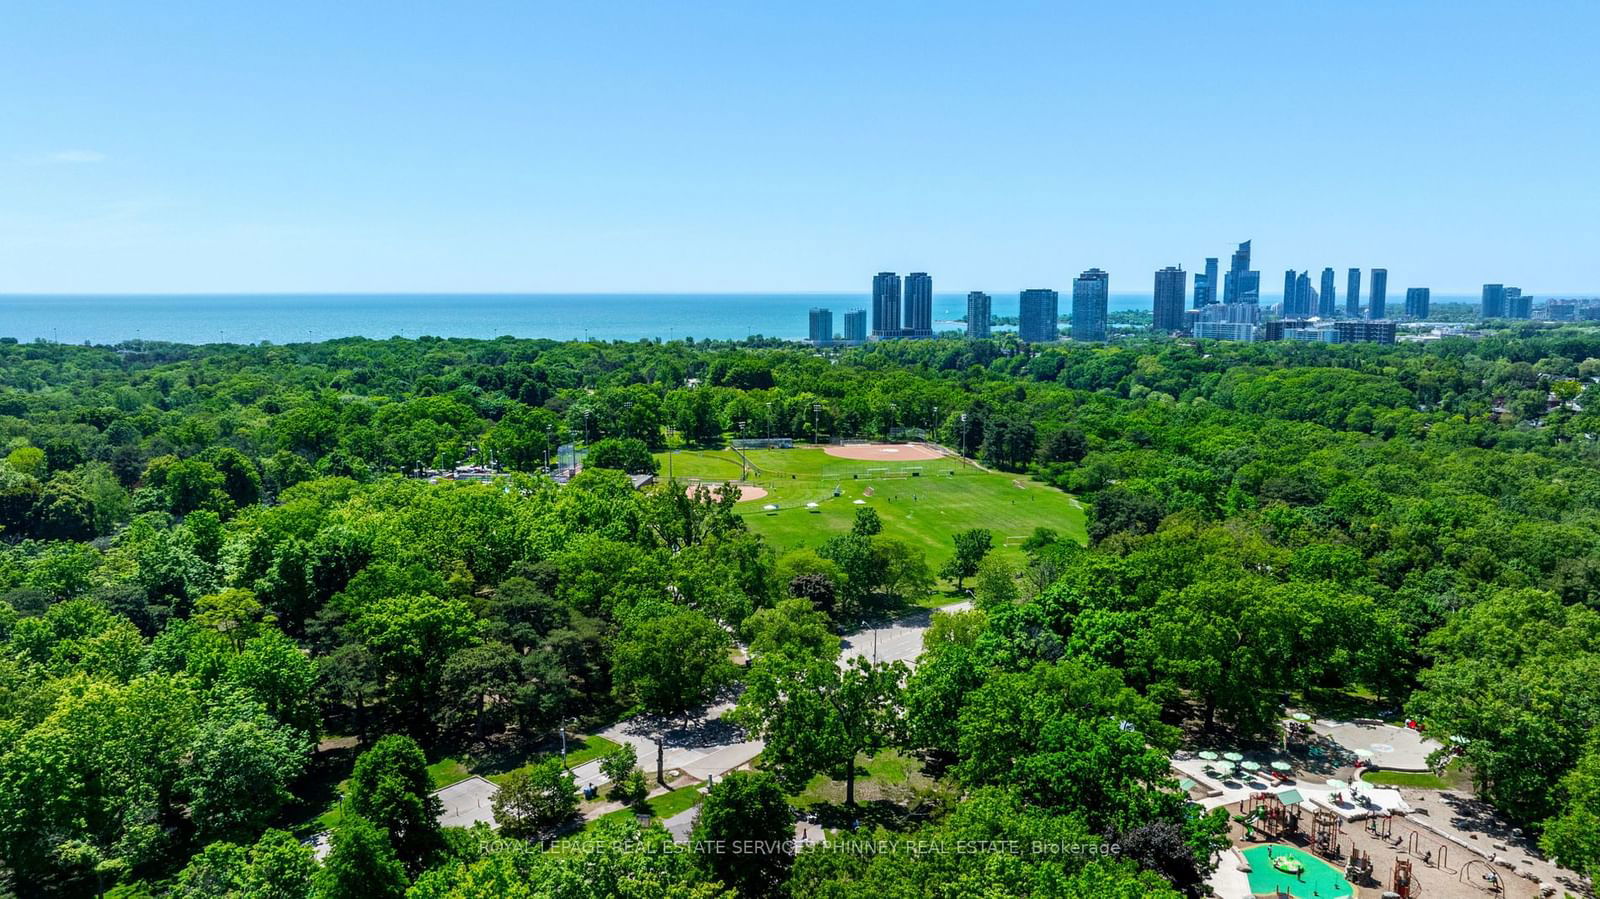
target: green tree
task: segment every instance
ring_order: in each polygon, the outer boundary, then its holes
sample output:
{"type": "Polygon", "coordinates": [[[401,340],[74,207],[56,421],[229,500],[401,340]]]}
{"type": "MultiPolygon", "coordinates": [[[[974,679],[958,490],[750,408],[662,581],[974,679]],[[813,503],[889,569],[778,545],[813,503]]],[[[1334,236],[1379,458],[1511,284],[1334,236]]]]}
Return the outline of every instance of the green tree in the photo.
{"type": "Polygon", "coordinates": [[[817,610],[809,599],[792,599],[779,602],[775,607],[756,611],[744,622],[743,631],[750,653],[755,656],[773,653],[784,653],[798,657],[837,658],[841,641],[832,631],[826,614],[817,610]]]}
{"type": "Polygon", "coordinates": [[[933,591],[934,579],[922,550],[901,539],[880,535],[872,539],[872,550],[880,589],[888,594],[905,599],[915,599],[933,591]]]}
{"type": "Polygon", "coordinates": [[[404,869],[382,829],[356,815],[346,815],[332,833],[330,853],[315,876],[315,894],[321,899],[347,899],[356,895],[368,899],[402,899],[406,894],[408,882],[404,869]]]}
{"type": "Polygon", "coordinates": [[[487,723],[497,710],[513,710],[512,704],[522,672],[522,657],[512,647],[500,642],[488,642],[461,649],[446,662],[442,678],[445,693],[453,699],[444,709],[443,724],[450,726],[466,721],[471,721],[473,737],[480,739],[485,735],[487,723]]]}
{"type": "Polygon", "coordinates": [[[554,464],[556,452],[566,428],[557,416],[545,409],[533,408],[518,402],[510,403],[498,423],[485,435],[484,445],[501,465],[517,471],[535,471],[545,464],[554,464]]]}
{"type": "Polygon", "coordinates": [[[625,742],[618,745],[601,758],[599,767],[602,774],[612,783],[619,783],[635,770],[638,765],[637,751],[633,744],[625,742]]]}
{"type": "Polygon", "coordinates": [[[976,574],[975,596],[977,607],[984,609],[998,608],[1015,603],[1019,597],[1016,571],[1010,562],[998,556],[991,555],[984,558],[978,567],[976,574]]]}
{"type": "Polygon", "coordinates": [[[987,529],[975,528],[953,534],[954,553],[941,572],[942,576],[956,578],[958,591],[963,588],[964,579],[977,574],[979,566],[992,547],[992,535],[987,529]]]}
{"type": "Polygon", "coordinates": [[[860,537],[872,537],[882,532],[883,527],[882,522],[877,512],[870,507],[864,506],[856,510],[851,531],[853,535],[860,537]]]}
{"type": "Polygon", "coordinates": [[[787,791],[798,792],[815,774],[826,773],[845,780],[847,805],[853,805],[857,758],[862,752],[870,756],[889,744],[900,725],[902,686],[908,671],[901,662],[873,664],[858,656],[843,667],[828,659],[795,659],[779,654],[759,658],[750,670],[746,687],[730,717],[766,743],[763,759],[787,791]]]}
{"type": "Polygon", "coordinates": [[[794,815],[778,782],[768,773],[735,771],[727,774],[709,789],[697,815],[691,838],[692,843],[716,848],[699,855],[711,876],[736,889],[741,896],[761,896],[776,893],[792,860],[791,846],[794,838],[794,815]]]}
{"type": "Polygon", "coordinates": [[[1561,811],[1555,816],[1545,821],[1540,845],[1556,862],[1594,879],[1600,877],[1600,728],[1591,735],[1588,747],[1577,763],[1560,781],[1557,788],[1561,811]]]}
{"type": "Polygon", "coordinates": [[[630,438],[610,438],[598,441],[590,446],[584,456],[585,464],[593,467],[622,470],[631,474],[655,474],[659,467],[646,444],[641,440],[630,438]]]}
{"type": "Polygon", "coordinates": [[[305,738],[271,718],[262,707],[239,693],[225,695],[196,732],[181,785],[189,796],[189,813],[202,840],[242,838],[259,831],[291,797],[287,786],[301,774],[307,761],[305,738]]]}
{"type": "Polygon", "coordinates": [[[176,899],[215,899],[220,896],[229,899],[241,899],[248,881],[249,865],[248,849],[231,842],[213,842],[192,857],[179,874],[171,894],[176,899]]]}
{"type": "Polygon", "coordinates": [[[579,799],[573,776],[564,769],[559,759],[552,758],[508,775],[493,799],[493,812],[496,824],[502,834],[516,839],[533,840],[549,836],[576,815],[579,799]]]}
{"type": "Polygon", "coordinates": [[[1160,500],[1152,496],[1119,487],[1112,487],[1100,492],[1096,497],[1092,506],[1088,530],[1091,541],[1097,544],[1116,534],[1123,533],[1143,534],[1154,532],[1166,513],[1160,500]]]}
{"type": "Polygon", "coordinates": [[[409,736],[391,735],[383,738],[358,757],[349,779],[346,801],[351,813],[387,833],[394,855],[410,869],[421,870],[441,846],[438,819],[443,810],[440,800],[434,795],[425,757],[420,747],[409,736]]]}
{"type": "Polygon", "coordinates": [[[1166,752],[1176,744],[1176,730],[1159,722],[1159,708],[1123,684],[1120,673],[1067,660],[1057,665],[1039,665],[1026,672],[991,674],[984,685],[967,697],[960,709],[957,776],[966,784],[1008,786],[1039,806],[1083,814],[1091,827],[1124,830],[1138,826],[1172,807],[1160,791],[1170,775],[1166,752]]]}
{"type": "Polygon", "coordinates": [[[442,701],[444,672],[450,657],[475,640],[476,619],[465,601],[418,595],[384,597],[362,608],[350,626],[354,635],[368,651],[387,684],[393,704],[410,712],[414,734],[429,735],[442,701]]]}
{"type": "Polygon", "coordinates": [[[311,894],[317,863],[310,847],[304,846],[291,834],[283,830],[269,829],[259,838],[250,851],[250,864],[246,880],[245,892],[247,899],[307,899],[311,894]]]}
{"type": "Polygon", "coordinates": [[[824,541],[817,551],[818,556],[835,566],[839,574],[835,582],[837,589],[836,620],[844,620],[856,616],[880,585],[882,576],[881,561],[870,539],[850,534],[831,537],[824,541]]]}
{"type": "MultiPolygon", "coordinates": [[[[715,690],[730,682],[734,672],[730,661],[731,639],[721,626],[701,612],[682,608],[629,621],[619,633],[612,647],[612,675],[616,697],[664,719],[680,718],[707,700],[715,690]]],[[[658,780],[664,783],[664,724],[658,737],[658,780]]]]}

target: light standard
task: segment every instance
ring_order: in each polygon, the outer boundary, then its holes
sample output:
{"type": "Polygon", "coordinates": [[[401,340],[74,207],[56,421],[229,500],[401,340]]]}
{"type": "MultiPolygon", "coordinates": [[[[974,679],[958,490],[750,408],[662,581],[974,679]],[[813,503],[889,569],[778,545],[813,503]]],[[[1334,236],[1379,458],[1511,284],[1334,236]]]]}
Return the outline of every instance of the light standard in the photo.
{"type": "Polygon", "coordinates": [[[772,408],[773,404],[770,400],[766,402],[767,414],[766,423],[767,437],[770,439],[773,435],[773,419],[772,408]]]}
{"type": "Polygon", "coordinates": [[[965,441],[967,433],[966,425],[968,418],[966,413],[960,414],[961,430],[961,455],[965,460],[965,441]]]}
{"type": "Polygon", "coordinates": [[[890,413],[890,425],[888,433],[886,436],[892,438],[893,432],[897,423],[897,413],[898,409],[897,404],[891,402],[887,405],[890,413]]]}
{"type": "Polygon", "coordinates": [[[814,443],[820,445],[819,416],[822,407],[820,403],[814,403],[812,408],[814,419],[814,443]]]}
{"type": "Polygon", "coordinates": [[[667,430],[668,434],[667,449],[669,473],[669,482],[673,481],[672,472],[672,461],[674,453],[672,442],[674,434],[674,429],[668,425],[667,430]]]}
{"type": "Polygon", "coordinates": [[[544,468],[548,471],[550,467],[550,446],[553,439],[553,428],[547,426],[547,438],[544,447],[544,468]]]}
{"type": "Polygon", "coordinates": [[[745,431],[748,421],[742,420],[738,422],[740,451],[739,454],[741,462],[741,481],[746,479],[748,472],[748,467],[746,461],[746,457],[743,451],[745,431]]]}

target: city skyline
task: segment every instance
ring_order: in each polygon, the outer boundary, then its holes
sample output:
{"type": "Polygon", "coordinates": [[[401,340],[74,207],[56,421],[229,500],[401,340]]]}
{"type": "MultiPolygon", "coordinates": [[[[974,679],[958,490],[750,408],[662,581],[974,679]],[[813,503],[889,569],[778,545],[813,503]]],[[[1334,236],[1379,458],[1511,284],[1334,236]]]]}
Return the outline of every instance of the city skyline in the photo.
{"type": "MultiPolygon", "coordinates": [[[[1367,305],[1361,303],[1362,268],[1349,267],[1344,313],[1338,313],[1335,268],[1327,265],[1320,273],[1320,288],[1313,285],[1309,270],[1286,269],[1283,292],[1277,304],[1264,304],[1258,290],[1259,271],[1252,269],[1253,239],[1240,242],[1231,257],[1223,303],[1211,302],[1210,290],[1218,258],[1205,257],[1205,271],[1196,273],[1192,307],[1185,309],[1189,292],[1187,272],[1179,265],[1156,269],[1150,299],[1151,331],[1253,341],[1260,327],[1283,338],[1286,324],[1297,339],[1323,339],[1334,333],[1326,329],[1340,321],[1361,320],[1384,325],[1385,331],[1339,330],[1341,336],[1379,334],[1392,341],[1394,324],[1387,314],[1387,268],[1370,269],[1367,305]],[[1324,323],[1308,330],[1311,322],[1324,323]]],[[[872,278],[872,330],[855,340],[935,337],[932,278],[927,272],[914,272],[902,277],[894,272],[880,272],[872,278]]],[[[1073,279],[1068,335],[1079,342],[1105,342],[1109,337],[1109,272],[1093,267],[1073,279]]],[[[1036,288],[1019,291],[1018,336],[1027,343],[1059,340],[1059,293],[1052,289],[1036,288]]],[[[1484,283],[1479,306],[1483,318],[1531,319],[1534,297],[1518,288],[1484,283]]],[[[987,292],[975,290],[966,293],[965,332],[969,338],[991,337],[992,299],[987,292]]],[[[832,312],[815,306],[809,312],[808,340],[818,346],[851,341],[849,332],[841,338],[831,330],[832,312]]],[[[1403,317],[1413,321],[1426,318],[1431,308],[1431,287],[1407,287],[1404,294],[1403,317]]],[[[864,321],[865,310],[845,314],[846,326],[864,321]]]]}

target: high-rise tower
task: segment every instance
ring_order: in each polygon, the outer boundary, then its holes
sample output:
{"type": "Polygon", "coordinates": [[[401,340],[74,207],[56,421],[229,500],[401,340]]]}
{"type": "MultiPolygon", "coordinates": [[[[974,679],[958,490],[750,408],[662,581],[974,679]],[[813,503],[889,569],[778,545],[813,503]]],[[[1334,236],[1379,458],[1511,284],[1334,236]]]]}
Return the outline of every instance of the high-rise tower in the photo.
{"type": "Polygon", "coordinates": [[[986,293],[978,291],[971,291],[967,296],[967,318],[966,322],[967,336],[975,339],[989,338],[991,334],[991,321],[992,317],[990,296],[986,293]]]}
{"type": "Polygon", "coordinates": [[[1405,308],[1405,313],[1408,318],[1420,320],[1428,317],[1430,309],[1431,292],[1429,288],[1408,288],[1406,293],[1405,308]]]}
{"type": "Polygon", "coordinates": [[[873,337],[899,337],[901,330],[901,278],[894,272],[880,272],[873,278],[872,333],[873,337]]]}
{"type": "Polygon", "coordinates": [[[1184,328],[1184,298],[1186,283],[1186,274],[1182,268],[1170,266],[1155,272],[1153,310],[1153,329],[1158,332],[1170,332],[1179,331],[1184,328]]]}
{"type": "Polygon", "coordinates": [[[907,275],[904,282],[904,313],[900,323],[907,337],[933,337],[932,322],[932,284],[930,275],[923,272],[915,272],[907,275]]]}
{"type": "Polygon", "coordinates": [[[1026,289],[1021,292],[1019,300],[1019,337],[1023,342],[1032,343],[1053,342],[1059,338],[1059,296],[1056,290],[1042,289],[1026,289]]]}
{"type": "Polygon", "coordinates": [[[1074,281],[1072,297],[1073,308],[1071,327],[1071,335],[1074,340],[1096,342],[1105,341],[1107,332],[1109,274],[1099,269],[1093,268],[1084,272],[1074,281]]]}
{"type": "Polygon", "coordinates": [[[1482,290],[1480,312],[1481,318],[1500,318],[1505,316],[1506,308],[1506,289],[1503,284],[1484,284],[1482,290]]]}

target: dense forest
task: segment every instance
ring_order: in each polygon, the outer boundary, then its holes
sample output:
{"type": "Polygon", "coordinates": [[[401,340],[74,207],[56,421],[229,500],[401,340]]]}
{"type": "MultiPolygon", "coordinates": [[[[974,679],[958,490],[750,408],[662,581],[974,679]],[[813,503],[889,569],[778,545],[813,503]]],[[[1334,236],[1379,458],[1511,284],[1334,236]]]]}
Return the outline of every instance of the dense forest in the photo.
{"type": "MultiPolygon", "coordinates": [[[[0,873],[10,895],[204,897],[1137,896],[1196,893],[1227,820],[1197,813],[1172,781],[1167,756],[1199,731],[1270,739],[1285,701],[1355,705],[1417,719],[1455,751],[1478,792],[1568,866],[1600,875],[1600,334],[1531,326],[1485,338],[1390,346],[1148,341],[1038,349],[1003,340],[894,341],[830,353],[759,340],[740,344],[354,339],[286,346],[0,344],[0,873]],[[874,536],[871,522],[815,551],[770,546],[746,528],[730,494],[662,485],[636,491],[620,469],[653,468],[650,450],[723,444],[730,436],[872,437],[913,426],[991,469],[1033,473],[1091,506],[1088,546],[1043,529],[1027,542],[1027,566],[975,565],[975,610],[936,618],[920,662],[837,665],[838,635],[867,613],[922,601],[935,584],[907,547],[874,536]],[[696,836],[746,839],[792,832],[787,798],[818,772],[853,777],[857,758],[891,747],[925,760],[941,787],[911,815],[866,817],[854,838],[1024,848],[996,852],[806,851],[735,856],[673,852],[660,824],[602,820],[589,853],[541,847],[572,828],[577,796],[552,755],[558,730],[641,712],[673,716],[738,692],[731,720],[768,740],[758,771],[720,779],[703,803],[696,836]],[[504,789],[499,832],[438,827],[426,765],[445,754],[519,752],[536,761],[504,789]],[[301,841],[337,781],[348,780],[331,850],[320,862],[301,841]],[[564,487],[540,473],[569,444],[591,449],[589,466],[564,487]],[[416,472],[491,463],[506,474],[489,482],[430,482],[416,472]],[[1114,844],[1118,854],[1030,852],[1025,847],[1114,844]]],[[[623,789],[644,790],[644,772],[619,761],[623,789]]]]}

